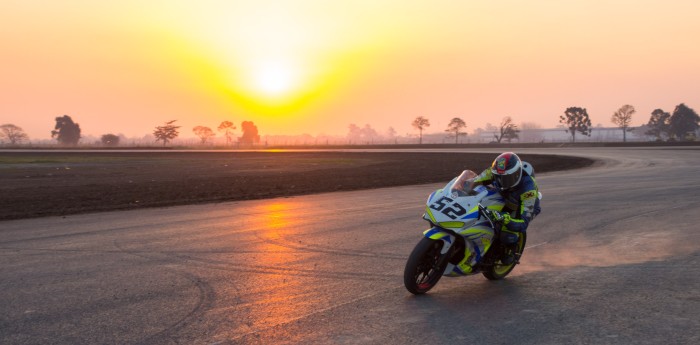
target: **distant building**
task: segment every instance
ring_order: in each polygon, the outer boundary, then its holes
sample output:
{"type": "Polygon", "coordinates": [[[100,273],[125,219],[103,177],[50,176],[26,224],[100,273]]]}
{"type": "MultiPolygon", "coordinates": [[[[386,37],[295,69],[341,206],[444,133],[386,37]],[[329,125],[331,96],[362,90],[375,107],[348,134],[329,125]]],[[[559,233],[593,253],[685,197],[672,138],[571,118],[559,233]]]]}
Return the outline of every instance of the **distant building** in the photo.
{"type": "MultiPolygon", "coordinates": [[[[573,141],[570,133],[566,132],[564,128],[547,128],[545,129],[530,129],[522,130],[519,134],[519,139],[514,139],[512,143],[527,143],[542,142],[555,143],[559,142],[564,143],[573,141]]],[[[593,127],[590,137],[576,132],[576,142],[623,142],[623,134],[622,129],[615,127],[593,127]]],[[[485,143],[496,142],[495,132],[486,130],[470,135],[472,143],[485,143]]],[[[645,130],[633,130],[627,132],[626,138],[628,142],[642,142],[655,140],[655,138],[644,134],[645,130]]],[[[502,144],[508,141],[502,140],[502,144]]]]}

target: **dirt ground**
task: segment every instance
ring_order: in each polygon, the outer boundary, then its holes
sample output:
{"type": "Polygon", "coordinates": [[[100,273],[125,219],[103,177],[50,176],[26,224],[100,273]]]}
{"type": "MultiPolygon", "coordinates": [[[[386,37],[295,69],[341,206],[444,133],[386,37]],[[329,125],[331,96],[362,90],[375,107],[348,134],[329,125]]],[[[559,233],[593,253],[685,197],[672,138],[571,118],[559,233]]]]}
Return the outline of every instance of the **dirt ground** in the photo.
{"type": "MultiPolygon", "coordinates": [[[[346,190],[353,190],[448,181],[465,169],[480,171],[489,165],[494,158],[494,154],[454,153],[422,153],[286,152],[106,152],[0,152],[0,219],[13,219],[112,210],[266,198],[346,190]]],[[[591,159],[541,155],[521,155],[522,159],[532,163],[538,173],[584,167],[592,164],[591,159]]]]}

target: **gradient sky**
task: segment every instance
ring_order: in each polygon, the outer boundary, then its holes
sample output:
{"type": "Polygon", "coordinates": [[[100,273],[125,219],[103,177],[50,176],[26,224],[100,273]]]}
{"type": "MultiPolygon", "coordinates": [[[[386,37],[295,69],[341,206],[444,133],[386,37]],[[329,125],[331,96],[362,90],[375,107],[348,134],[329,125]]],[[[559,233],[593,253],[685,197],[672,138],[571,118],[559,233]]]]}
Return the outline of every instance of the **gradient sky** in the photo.
{"type": "Polygon", "coordinates": [[[346,135],[348,123],[369,124],[382,134],[392,125],[400,135],[417,132],[409,125],[416,116],[425,116],[432,122],[428,132],[443,132],[452,117],[463,117],[470,131],[510,115],[516,123],[533,122],[553,128],[567,106],[586,107],[593,123],[611,127],[610,115],[625,103],[636,107],[633,125],[645,123],[655,108],[671,111],[680,102],[700,111],[700,1],[601,0],[397,1],[362,0],[346,1],[305,0],[173,1],[1,0],[0,5],[0,124],[12,123],[25,129],[32,139],[48,139],[56,116],[67,114],[80,124],[84,135],[119,133],[140,138],[165,121],[177,119],[183,136],[192,136],[191,128],[200,124],[214,128],[223,120],[254,121],[262,134],[316,134],[346,135]]]}

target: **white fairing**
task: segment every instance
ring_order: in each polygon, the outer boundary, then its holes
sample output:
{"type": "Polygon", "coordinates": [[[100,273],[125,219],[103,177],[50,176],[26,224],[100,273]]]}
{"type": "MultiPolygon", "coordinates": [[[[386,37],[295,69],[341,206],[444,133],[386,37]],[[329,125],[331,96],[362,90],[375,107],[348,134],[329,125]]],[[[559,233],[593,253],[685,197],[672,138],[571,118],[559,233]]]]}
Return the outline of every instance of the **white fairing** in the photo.
{"type": "MultiPolygon", "coordinates": [[[[478,204],[487,208],[500,211],[503,207],[504,201],[497,189],[484,186],[480,184],[473,185],[473,179],[477,176],[474,172],[467,170],[458,177],[449,182],[444,188],[435,192],[429,197],[424,218],[438,227],[430,231],[440,232],[440,228],[452,230],[463,237],[467,246],[466,251],[469,256],[469,266],[476,264],[493,240],[494,232],[489,222],[483,217],[479,216],[478,204]]],[[[453,264],[449,264],[445,271],[446,275],[456,274],[460,275],[469,274],[470,271],[461,270],[453,264]]],[[[450,246],[455,243],[453,235],[450,234],[449,238],[444,238],[443,253],[447,252],[450,246]]],[[[431,232],[426,232],[426,236],[430,236],[431,232]]]]}
{"type": "Polygon", "coordinates": [[[432,220],[426,215],[426,220],[433,221],[437,225],[441,225],[441,223],[458,222],[463,222],[465,225],[458,227],[447,227],[453,230],[457,231],[468,228],[477,222],[479,215],[477,206],[480,204],[485,207],[490,207],[502,208],[504,200],[495,188],[491,188],[481,185],[472,185],[473,180],[477,175],[473,172],[469,170],[465,170],[462,174],[451,181],[443,188],[432,194],[427,201],[427,206],[433,216],[432,220]]]}

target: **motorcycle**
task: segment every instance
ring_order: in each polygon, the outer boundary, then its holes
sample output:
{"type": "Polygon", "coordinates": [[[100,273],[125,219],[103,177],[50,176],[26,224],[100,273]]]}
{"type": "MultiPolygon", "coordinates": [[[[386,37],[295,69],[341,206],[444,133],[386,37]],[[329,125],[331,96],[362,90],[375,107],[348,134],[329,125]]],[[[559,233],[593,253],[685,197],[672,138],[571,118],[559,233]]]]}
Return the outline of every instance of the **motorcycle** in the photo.
{"type": "Polygon", "coordinates": [[[404,283],[407,290],[414,294],[424,294],[434,287],[443,276],[454,277],[471,275],[482,273],[488,280],[499,280],[507,276],[515,267],[523,253],[526,241],[526,233],[515,233],[502,229],[503,219],[500,213],[506,203],[496,187],[479,184],[474,185],[473,181],[477,174],[466,169],[462,174],[450,181],[445,187],[434,192],[428,198],[423,218],[430,223],[431,228],[425,231],[422,238],[409,256],[404,272],[404,283]],[[509,262],[506,257],[516,258],[509,262]]]}

